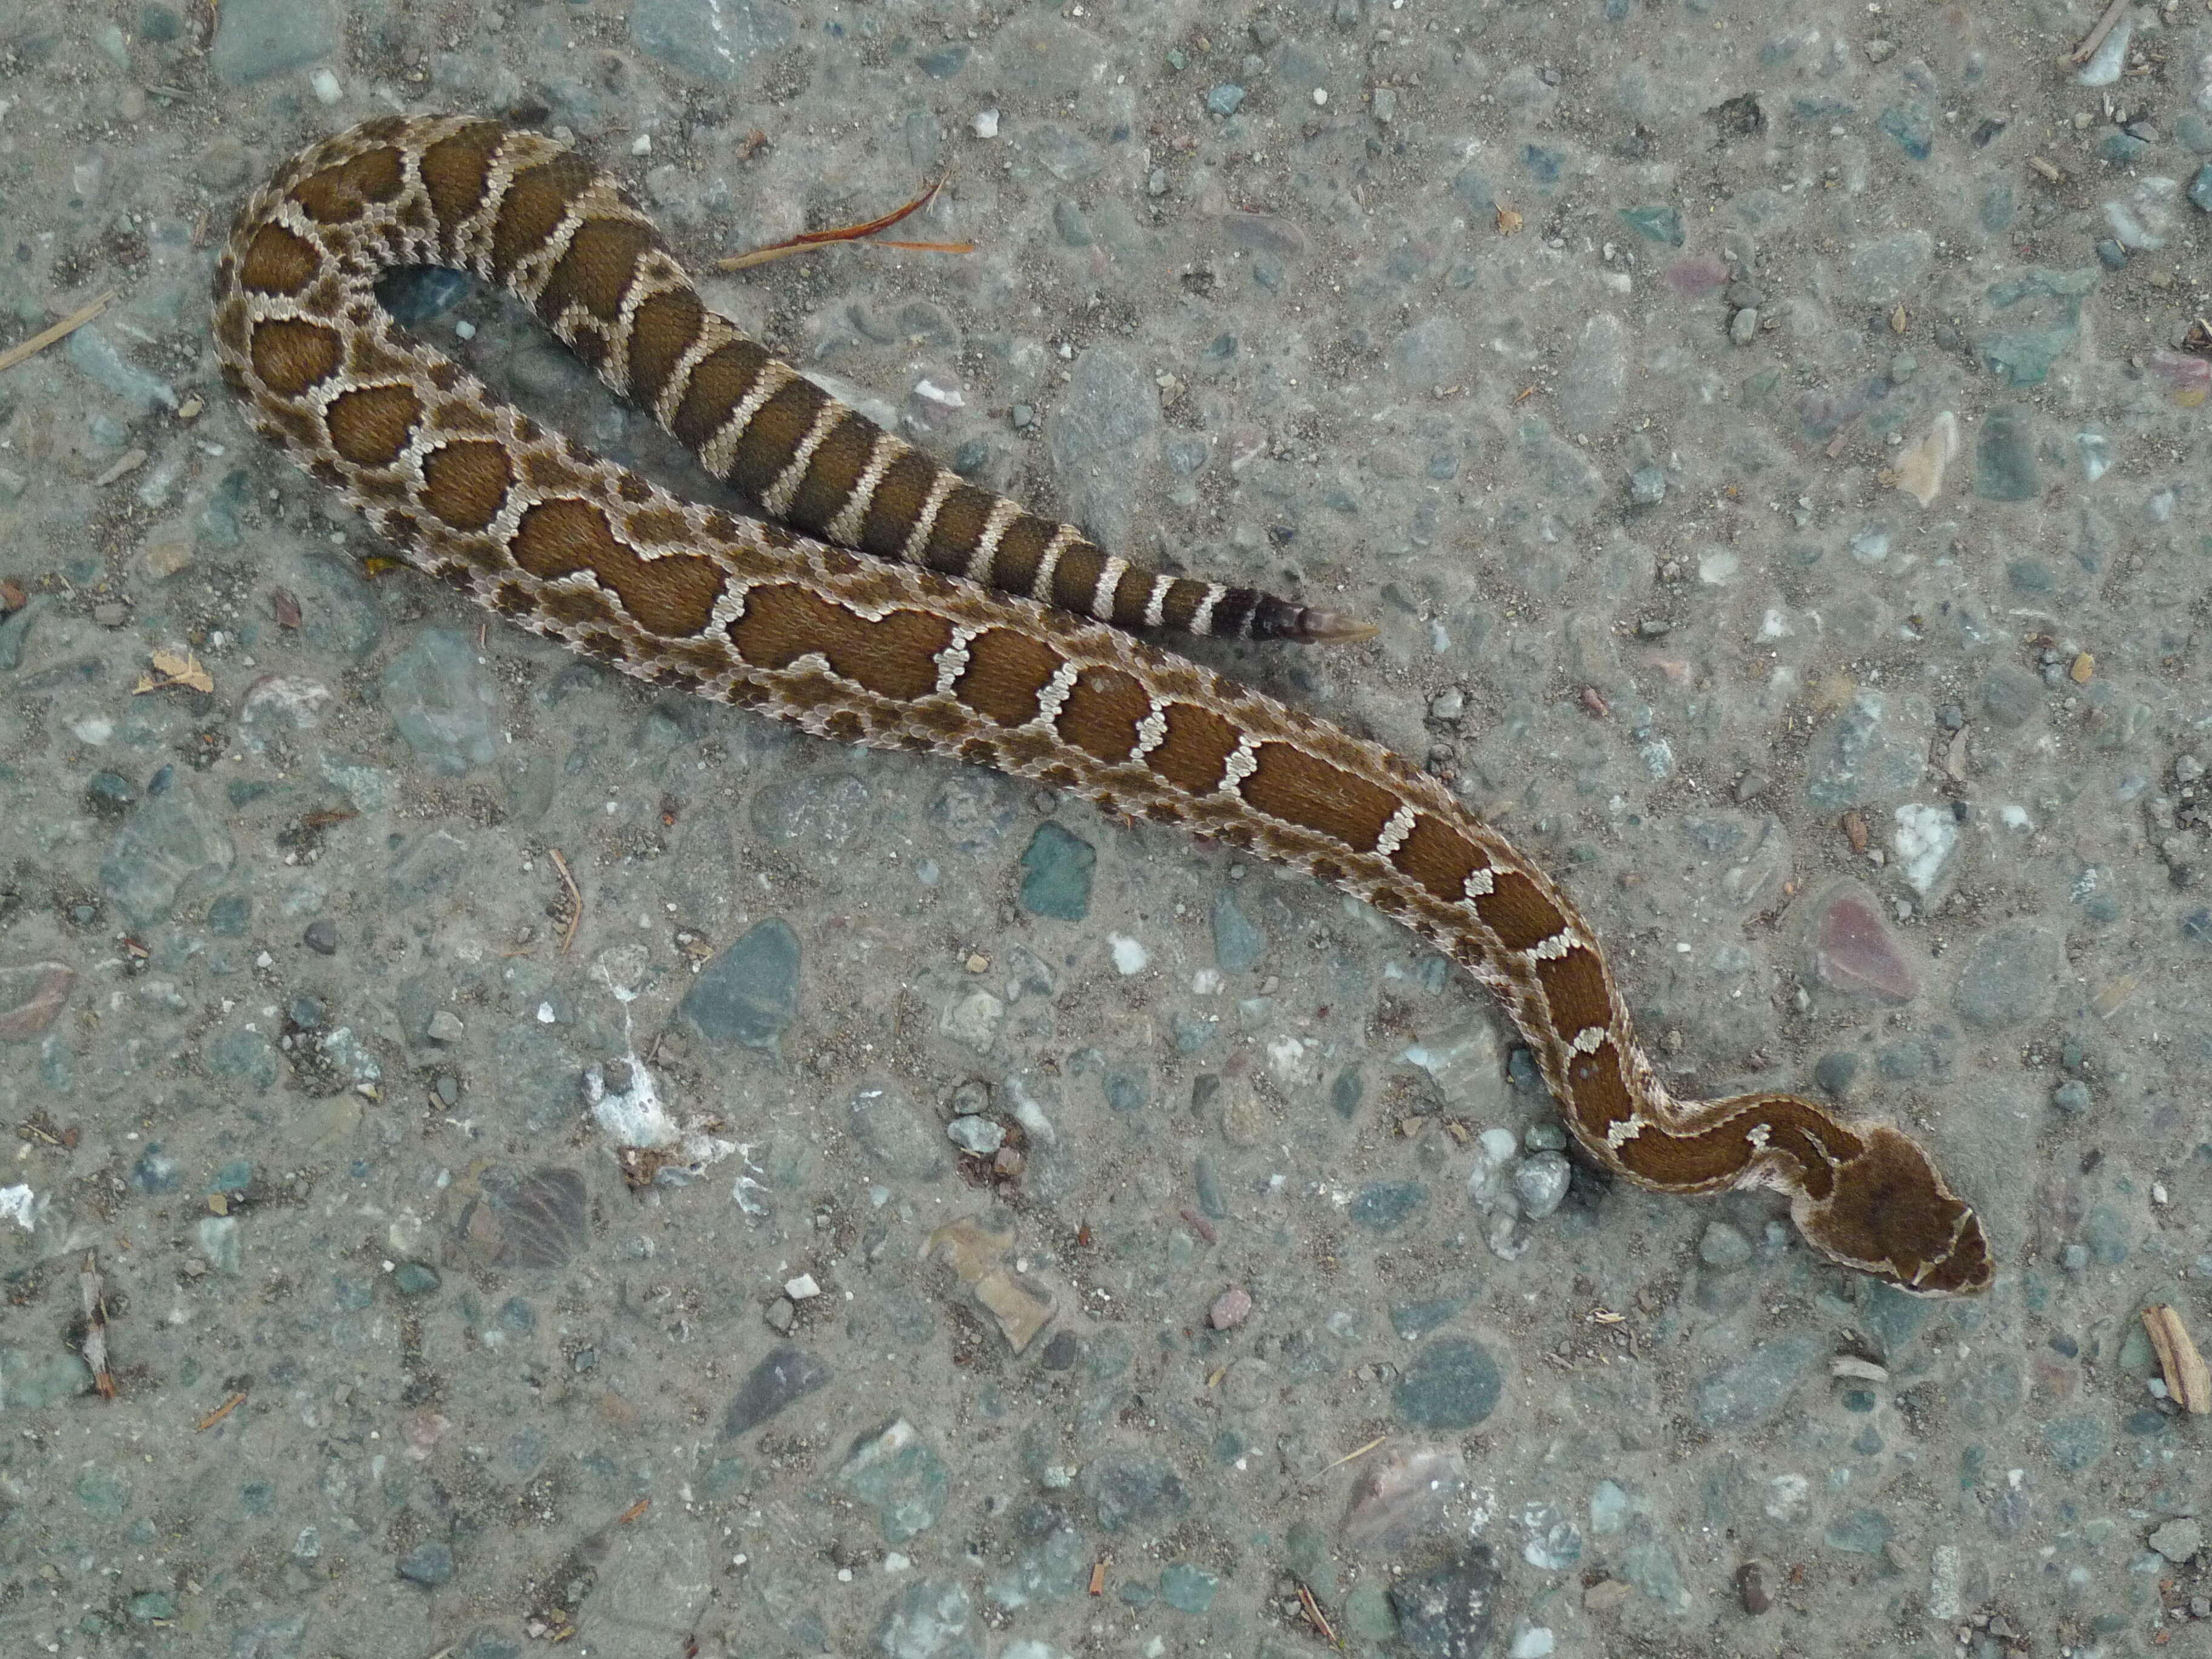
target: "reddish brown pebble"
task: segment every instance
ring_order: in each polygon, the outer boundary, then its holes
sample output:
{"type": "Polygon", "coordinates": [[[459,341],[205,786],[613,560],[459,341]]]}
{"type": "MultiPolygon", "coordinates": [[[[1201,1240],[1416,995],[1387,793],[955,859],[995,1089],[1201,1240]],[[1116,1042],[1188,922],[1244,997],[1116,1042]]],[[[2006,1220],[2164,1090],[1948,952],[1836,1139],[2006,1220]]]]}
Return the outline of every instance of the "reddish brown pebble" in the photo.
{"type": "Polygon", "coordinates": [[[1773,1605],[1771,1594],[1767,1587],[1765,1564],[1757,1560],[1745,1562],[1735,1573],[1735,1583],[1742,1606],[1748,1613],[1758,1615],[1768,1612],[1773,1605]]]}
{"type": "Polygon", "coordinates": [[[0,969],[0,1041],[27,1041],[43,1033],[52,1023],[65,1003],[77,975],[65,963],[41,961],[0,969]]]}
{"type": "Polygon", "coordinates": [[[1231,1286],[1216,1299],[1210,1310],[1209,1323],[1217,1330],[1230,1330],[1249,1317],[1253,1309],[1253,1302],[1249,1293],[1240,1286],[1231,1286]]]}
{"type": "Polygon", "coordinates": [[[1180,1212],[1182,1217],[1206,1243],[1211,1244],[1217,1242],[1217,1235],[1214,1229],[1203,1216],[1192,1208],[1185,1207],[1180,1212]]]}

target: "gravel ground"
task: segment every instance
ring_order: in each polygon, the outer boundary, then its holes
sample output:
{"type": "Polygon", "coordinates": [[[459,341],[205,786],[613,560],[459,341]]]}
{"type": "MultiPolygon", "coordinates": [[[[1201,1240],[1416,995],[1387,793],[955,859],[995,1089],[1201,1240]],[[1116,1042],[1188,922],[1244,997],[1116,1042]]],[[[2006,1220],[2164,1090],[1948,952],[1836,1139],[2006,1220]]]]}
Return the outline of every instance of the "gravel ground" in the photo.
{"type": "MultiPolygon", "coordinates": [[[[2170,1396],[2143,1310],[2212,1332],[2207,580],[2212,554],[2212,14],[2200,0],[2128,9],[2084,64],[2090,4],[1741,3],[848,5],[823,1],[14,0],[0,20],[0,344],[107,305],[0,376],[0,1649],[9,1654],[511,1657],[566,1638],[574,1654],[1048,1658],[1375,1655],[2145,1655],[2212,1642],[2204,1419],[2170,1396]],[[567,136],[629,179],[691,261],[884,211],[941,170],[951,182],[908,232],[972,253],[838,249],[708,283],[729,315],[970,476],[1078,518],[1119,549],[1370,617],[1381,638],[1339,652],[1208,646],[1206,659],[1423,759],[1572,886],[1678,1091],[1793,1085],[1912,1125],[1989,1219],[2002,1272],[1977,1303],[1911,1302],[1814,1259],[1765,1195],[1668,1200],[1608,1182],[1577,1161],[1526,1056],[1482,994],[1372,911],[1231,854],[933,760],[849,752],[586,667],[374,557],[374,537],[251,434],[214,373],[205,295],[215,250],[244,191],[300,143],[375,112],[495,112],[567,136]]],[[[495,295],[410,279],[394,307],[550,422],[689,489],[683,458],[495,295]]]]}

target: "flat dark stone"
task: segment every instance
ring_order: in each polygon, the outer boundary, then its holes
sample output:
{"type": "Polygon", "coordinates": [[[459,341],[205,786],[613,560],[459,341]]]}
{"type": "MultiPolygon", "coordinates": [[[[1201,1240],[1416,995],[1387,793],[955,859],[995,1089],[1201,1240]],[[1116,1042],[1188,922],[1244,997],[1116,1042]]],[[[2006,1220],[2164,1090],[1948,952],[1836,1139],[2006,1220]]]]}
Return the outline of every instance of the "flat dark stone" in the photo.
{"type": "Polygon", "coordinates": [[[827,1364],[792,1344],[779,1345],[752,1368],[726,1410],[722,1431],[724,1438],[742,1435],[773,1417],[793,1401],[828,1382],[834,1374],[827,1364]]]}

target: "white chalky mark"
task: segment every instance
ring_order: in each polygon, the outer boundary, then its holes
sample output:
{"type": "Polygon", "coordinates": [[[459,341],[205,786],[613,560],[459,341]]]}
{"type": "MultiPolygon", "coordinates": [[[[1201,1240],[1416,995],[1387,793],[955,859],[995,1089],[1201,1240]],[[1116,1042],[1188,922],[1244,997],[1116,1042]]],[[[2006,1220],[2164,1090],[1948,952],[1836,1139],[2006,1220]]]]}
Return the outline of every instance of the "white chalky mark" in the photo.
{"type": "Polygon", "coordinates": [[[1027,589],[1030,597],[1048,603],[1058,563],[1066,549],[1079,539],[1078,532],[1070,526],[1062,523],[1055,531],[1041,556],[1036,573],[1027,589]]]}
{"type": "Polygon", "coordinates": [[[994,503],[965,573],[969,580],[987,586],[999,547],[1006,529],[1021,514],[1021,509],[1010,500],[1000,498],[994,503]]]}
{"type": "Polygon", "coordinates": [[[827,538],[847,546],[858,546],[872,498],[886,471],[908,447],[901,441],[880,430],[876,435],[869,456],[846,503],[826,527],[827,538]]]}
{"type": "Polygon", "coordinates": [[[1081,672],[1078,665],[1063,660],[1038,693],[1038,713],[1036,723],[1051,724],[1055,722],[1081,672]]]}
{"type": "Polygon", "coordinates": [[[758,410],[797,375],[795,371],[772,360],[763,366],[752,386],[699,452],[701,461],[712,477],[726,479],[733,467],[736,453],[758,410]]]}
{"type": "Polygon", "coordinates": [[[1137,741],[1129,758],[1133,760],[1140,760],[1164,741],[1168,730],[1168,720],[1164,709],[1156,702],[1136,727],[1137,741]]]}
{"type": "Polygon", "coordinates": [[[1410,804],[1401,802],[1382,828],[1372,849],[1376,856],[1388,859],[1396,852],[1410,834],[1418,816],[1410,804]]]}
{"type": "Polygon", "coordinates": [[[960,482],[951,471],[940,470],[933,480],[913,527],[898,556],[905,562],[921,565],[937,518],[945,501],[960,482]]]}

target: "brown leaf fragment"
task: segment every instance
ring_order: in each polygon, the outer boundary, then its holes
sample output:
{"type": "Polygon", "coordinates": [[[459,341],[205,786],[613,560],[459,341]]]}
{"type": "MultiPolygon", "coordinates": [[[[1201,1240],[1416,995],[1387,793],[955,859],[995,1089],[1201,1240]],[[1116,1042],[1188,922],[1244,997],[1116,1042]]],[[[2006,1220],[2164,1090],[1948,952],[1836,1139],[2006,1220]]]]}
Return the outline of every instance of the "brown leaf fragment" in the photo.
{"type": "Polygon", "coordinates": [[[2154,1304],[2145,1310],[2141,1317],[2158,1358],[2168,1395],[2194,1416],[2212,1413],[2212,1375],[2193,1343],[2178,1310],[2168,1304],[2154,1304]]]}
{"type": "Polygon", "coordinates": [[[165,648],[152,652],[150,660],[155,673],[142,675],[134,688],[134,695],[142,695],[160,690],[179,687],[211,694],[215,688],[211,675],[191,652],[179,653],[165,648]]]}
{"type": "Polygon", "coordinates": [[[290,630],[299,629],[302,625],[302,613],[299,599],[289,590],[282,586],[272,589],[270,599],[272,612],[275,619],[280,627],[290,630]]]}

